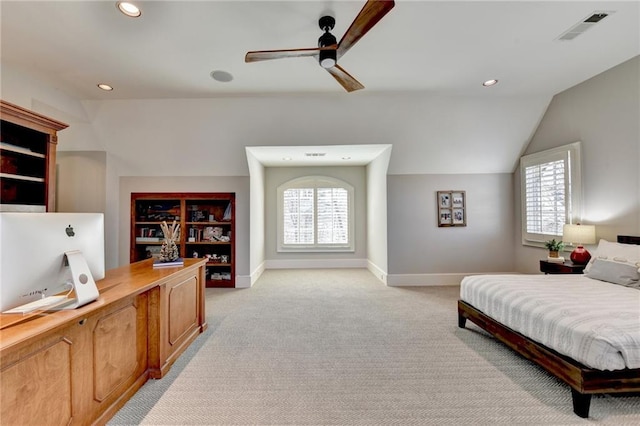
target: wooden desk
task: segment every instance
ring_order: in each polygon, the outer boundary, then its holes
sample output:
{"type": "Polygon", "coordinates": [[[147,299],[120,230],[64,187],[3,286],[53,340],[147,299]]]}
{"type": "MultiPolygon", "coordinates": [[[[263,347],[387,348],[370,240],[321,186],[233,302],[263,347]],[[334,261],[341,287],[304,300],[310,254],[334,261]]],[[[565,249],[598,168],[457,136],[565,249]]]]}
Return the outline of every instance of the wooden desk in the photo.
{"type": "Polygon", "coordinates": [[[2,377],[0,385],[0,418],[3,424],[105,424],[149,378],[162,378],[177,358],[206,328],[204,297],[206,259],[186,259],[184,267],[153,269],[150,259],[108,271],[105,278],[97,282],[100,293],[99,299],[83,307],[73,310],[38,314],[26,317],[19,315],[0,315],[0,373],[2,377]]]}

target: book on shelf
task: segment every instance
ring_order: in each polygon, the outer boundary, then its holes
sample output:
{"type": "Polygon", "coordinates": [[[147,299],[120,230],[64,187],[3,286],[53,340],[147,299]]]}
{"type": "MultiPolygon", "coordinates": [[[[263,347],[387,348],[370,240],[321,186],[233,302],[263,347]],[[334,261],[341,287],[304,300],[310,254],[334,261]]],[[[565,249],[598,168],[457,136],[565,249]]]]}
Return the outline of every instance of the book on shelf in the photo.
{"type": "Polygon", "coordinates": [[[154,259],[153,266],[155,268],[172,267],[179,266],[183,266],[184,262],[183,258],[178,258],[177,260],[171,261],[162,262],[158,259],[154,259]]]}
{"type": "Polygon", "coordinates": [[[136,242],[141,243],[160,242],[161,240],[161,238],[157,237],[136,237],[136,242]]]}

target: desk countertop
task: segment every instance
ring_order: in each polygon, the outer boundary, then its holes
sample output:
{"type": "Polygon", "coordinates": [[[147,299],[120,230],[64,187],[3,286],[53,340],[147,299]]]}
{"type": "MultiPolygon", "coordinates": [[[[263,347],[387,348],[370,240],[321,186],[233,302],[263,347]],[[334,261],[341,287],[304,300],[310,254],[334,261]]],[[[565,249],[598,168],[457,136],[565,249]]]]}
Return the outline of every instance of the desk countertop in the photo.
{"type": "Polygon", "coordinates": [[[128,296],[140,294],[148,290],[182,274],[190,274],[193,268],[197,268],[206,264],[206,259],[185,259],[184,266],[160,268],[152,268],[152,260],[146,260],[109,270],[105,273],[105,278],[96,282],[100,294],[97,300],[77,309],[52,312],[38,312],[25,315],[19,314],[0,314],[0,351],[22,342],[40,334],[66,325],[75,320],[81,320],[83,317],[114,303],[128,296]]]}

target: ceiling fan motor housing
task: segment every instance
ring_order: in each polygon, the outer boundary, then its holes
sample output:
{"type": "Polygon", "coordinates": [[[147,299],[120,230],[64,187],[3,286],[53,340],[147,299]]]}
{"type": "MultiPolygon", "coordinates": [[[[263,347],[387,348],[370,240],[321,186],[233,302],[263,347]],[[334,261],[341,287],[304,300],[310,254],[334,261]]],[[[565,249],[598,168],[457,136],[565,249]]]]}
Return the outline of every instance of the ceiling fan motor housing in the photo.
{"type": "MultiPolygon", "coordinates": [[[[337,38],[330,33],[330,30],[334,28],[335,20],[332,16],[324,16],[319,19],[319,25],[322,30],[325,31],[318,40],[318,46],[322,48],[338,44],[337,43],[337,38]]],[[[319,53],[319,63],[324,68],[330,68],[336,65],[337,61],[337,52],[334,48],[329,50],[321,50],[319,53]]]]}
{"type": "Polygon", "coordinates": [[[335,25],[335,19],[331,16],[324,16],[319,19],[319,25],[320,29],[327,32],[333,29],[335,25]]]}

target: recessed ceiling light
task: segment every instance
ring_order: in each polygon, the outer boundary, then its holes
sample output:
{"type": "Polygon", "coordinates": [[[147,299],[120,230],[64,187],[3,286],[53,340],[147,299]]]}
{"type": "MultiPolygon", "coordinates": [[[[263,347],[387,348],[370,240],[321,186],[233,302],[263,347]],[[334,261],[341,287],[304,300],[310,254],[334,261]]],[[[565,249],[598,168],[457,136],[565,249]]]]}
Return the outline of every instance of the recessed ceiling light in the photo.
{"type": "Polygon", "coordinates": [[[286,156],[282,158],[284,161],[291,161],[292,159],[292,157],[286,156]]]}
{"type": "Polygon", "coordinates": [[[349,160],[352,158],[349,156],[345,156],[341,158],[344,160],[349,160]]]}
{"type": "Polygon", "coordinates": [[[494,79],[490,79],[492,80],[488,80],[484,82],[483,81],[483,86],[488,87],[496,85],[498,82],[498,80],[494,79]]]}
{"type": "Polygon", "coordinates": [[[233,80],[233,76],[229,73],[225,71],[219,70],[215,70],[210,73],[210,74],[213,79],[219,82],[229,82],[233,80]]]}
{"type": "Polygon", "coordinates": [[[112,91],[113,89],[113,87],[107,84],[101,83],[102,84],[97,84],[97,87],[105,91],[112,91]]]}
{"type": "Polygon", "coordinates": [[[141,10],[136,6],[132,3],[128,2],[121,1],[123,2],[117,2],[116,5],[119,10],[124,14],[127,16],[136,18],[141,16],[141,10]]]}

